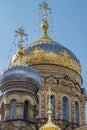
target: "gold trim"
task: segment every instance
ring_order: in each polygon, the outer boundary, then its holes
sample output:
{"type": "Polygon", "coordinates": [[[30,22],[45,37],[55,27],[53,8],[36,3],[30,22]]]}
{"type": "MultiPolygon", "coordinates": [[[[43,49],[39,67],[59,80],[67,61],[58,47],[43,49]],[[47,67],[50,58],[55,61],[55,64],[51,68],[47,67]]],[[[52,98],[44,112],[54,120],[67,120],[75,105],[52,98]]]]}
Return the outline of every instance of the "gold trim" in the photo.
{"type": "Polygon", "coordinates": [[[53,44],[57,43],[57,42],[50,38],[47,33],[43,33],[43,35],[37,40],[30,45],[32,45],[36,43],[45,42],[46,42],[55,43],[53,44]]]}
{"type": "Polygon", "coordinates": [[[76,60],[72,58],[70,54],[65,50],[63,50],[56,54],[57,53],[51,52],[46,52],[42,49],[39,47],[35,47],[29,54],[25,55],[24,54],[20,60],[20,57],[18,55],[14,57],[13,58],[13,59],[10,65],[12,66],[20,64],[30,65],[42,63],[56,64],[64,66],[69,68],[79,73],[80,75],[81,73],[81,68],[80,63],[76,61],[76,60]]]}

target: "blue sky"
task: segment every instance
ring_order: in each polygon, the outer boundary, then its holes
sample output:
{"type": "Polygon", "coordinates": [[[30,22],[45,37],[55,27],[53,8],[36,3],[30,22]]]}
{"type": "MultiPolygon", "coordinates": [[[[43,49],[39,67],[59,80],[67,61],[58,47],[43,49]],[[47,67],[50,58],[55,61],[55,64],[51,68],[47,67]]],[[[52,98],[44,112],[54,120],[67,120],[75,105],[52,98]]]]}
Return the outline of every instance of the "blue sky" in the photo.
{"type": "MultiPolygon", "coordinates": [[[[55,30],[55,32],[50,32],[50,28],[49,30],[49,34],[53,39],[57,41],[64,46],[71,50],[77,57],[80,61],[82,67],[83,87],[87,88],[87,57],[86,59],[87,51],[87,0],[47,0],[48,3],[50,8],[52,9],[52,14],[53,20],[52,22],[54,26],[53,25],[53,30],[55,30]]],[[[40,27],[39,26],[39,21],[37,20],[38,14],[38,4],[42,2],[44,0],[0,0],[0,71],[7,67],[12,56],[15,53],[17,49],[18,48],[14,46],[13,41],[14,43],[15,30],[22,26],[25,30],[25,31],[28,35],[28,42],[24,42],[26,43],[24,45],[28,44],[36,40],[41,35],[41,31],[39,31],[40,27]],[[38,24],[38,27],[36,27],[36,24],[38,24]],[[9,51],[12,50],[12,52],[9,51]],[[34,31],[37,30],[36,32],[34,31]],[[9,56],[9,60],[8,58],[9,56]]],[[[15,43],[17,44],[17,39],[15,39],[15,43]]]]}

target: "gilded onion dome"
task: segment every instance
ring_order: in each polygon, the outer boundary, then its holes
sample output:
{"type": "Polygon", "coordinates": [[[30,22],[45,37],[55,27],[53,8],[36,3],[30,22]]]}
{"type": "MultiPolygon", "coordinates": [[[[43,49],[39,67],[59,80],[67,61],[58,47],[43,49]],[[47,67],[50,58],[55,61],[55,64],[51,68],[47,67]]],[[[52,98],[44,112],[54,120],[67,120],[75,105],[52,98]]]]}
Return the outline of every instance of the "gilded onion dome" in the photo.
{"type": "Polygon", "coordinates": [[[51,119],[51,115],[52,113],[49,109],[48,114],[48,122],[38,130],[61,130],[59,127],[54,124],[53,123],[51,119]]]}
{"type": "Polygon", "coordinates": [[[50,87],[49,89],[49,97],[48,110],[47,115],[48,113],[48,120],[46,124],[39,128],[41,129],[38,130],[62,130],[60,128],[53,123],[51,118],[52,114],[52,110],[51,112],[52,107],[50,99],[50,87]]]}
{"type": "Polygon", "coordinates": [[[27,46],[23,49],[24,53],[22,57],[22,60],[20,60],[20,58],[19,54],[15,54],[12,59],[10,65],[12,65],[21,64],[22,61],[22,64],[33,65],[36,64],[55,64],[70,68],[71,69],[75,71],[80,74],[81,74],[81,66],[79,61],[75,55],[68,49],[65,47],[61,45],[57,42],[50,38],[47,33],[48,27],[47,19],[47,15],[46,11],[51,9],[47,7],[49,6],[48,5],[45,0],[40,6],[44,9],[43,19],[41,20],[43,20],[43,24],[41,25],[43,32],[42,36],[39,39],[32,43],[27,46]]]}

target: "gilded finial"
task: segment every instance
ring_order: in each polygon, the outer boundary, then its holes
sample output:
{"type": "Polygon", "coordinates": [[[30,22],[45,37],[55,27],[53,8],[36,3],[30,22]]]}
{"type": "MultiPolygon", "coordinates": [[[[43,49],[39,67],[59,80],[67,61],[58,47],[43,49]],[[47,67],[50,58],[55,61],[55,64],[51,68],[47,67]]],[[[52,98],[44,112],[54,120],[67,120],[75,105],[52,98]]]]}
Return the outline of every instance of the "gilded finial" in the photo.
{"type": "Polygon", "coordinates": [[[46,124],[39,128],[41,129],[38,130],[61,130],[59,127],[54,124],[53,123],[51,119],[52,113],[51,109],[52,107],[50,98],[51,94],[51,91],[49,86],[48,94],[49,98],[48,107],[48,113],[47,111],[48,116],[48,120],[46,124]]]}
{"type": "Polygon", "coordinates": [[[48,17],[47,11],[50,10],[51,10],[48,6],[47,2],[46,1],[47,0],[44,0],[44,2],[41,3],[43,4],[39,4],[40,8],[43,8],[44,14],[43,12],[42,18],[43,24],[41,26],[45,34],[47,32],[48,28],[48,24],[47,15],[48,17]]]}
{"type": "Polygon", "coordinates": [[[20,57],[23,56],[24,52],[23,50],[23,46],[22,43],[24,42],[23,37],[24,36],[28,36],[28,35],[24,33],[24,29],[21,27],[22,28],[17,28],[19,29],[15,31],[18,35],[19,33],[20,39],[18,43],[19,51],[18,49],[18,54],[20,57]]]}
{"type": "Polygon", "coordinates": [[[48,116],[48,120],[51,120],[52,113],[51,108],[52,110],[51,99],[50,101],[51,91],[49,86],[48,96],[49,96],[48,109],[48,113],[47,111],[48,116]]]}
{"type": "Polygon", "coordinates": [[[50,38],[48,34],[47,35],[48,25],[49,27],[48,22],[49,21],[47,17],[50,13],[51,15],[51,9],[49,8],[47,3],[46,0],[43,0],[45,1],[41,3],[43,4],[39,4],[40,9],[43,9],[42,19],[43,23],[42,23],[41,27],[43,31],[43,33],[41,37],[36,41],[33,43],[32,44],[39,42],[50,42],[57,43],[57,42],[50,38]]]}

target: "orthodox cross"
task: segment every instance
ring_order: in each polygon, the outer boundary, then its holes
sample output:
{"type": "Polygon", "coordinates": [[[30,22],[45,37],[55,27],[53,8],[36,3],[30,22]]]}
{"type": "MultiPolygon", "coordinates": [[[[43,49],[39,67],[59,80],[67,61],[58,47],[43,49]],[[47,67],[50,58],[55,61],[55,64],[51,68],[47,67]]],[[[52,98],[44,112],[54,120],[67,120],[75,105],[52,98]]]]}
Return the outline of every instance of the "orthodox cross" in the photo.
{"type": "Polygon", "coordinates": [[[24,42],[23,37],[24,36],[26,36],[27,38],[28,35],[24,33],[24,29],[21,27],[22,28],[17,28],[19,29],[15,31],[18,35],[19,33],[20,39],[18,46],[21,50],[23,47],[22,43],[24,42]]]}
{"type": "Polygon", "coordinates": [[[44,12],[43,16],[41,17],[44,19],[42,19],[46,24],[47,22],[47,18],[46,18],[48,14],[47,15],[47,10],[51,10],[48,6],[47,2],[46,1],[47,0],[44,0],[44,2],[41,3],[43,4],[39,4],[40,8],[43,8],[44,12]]]}

